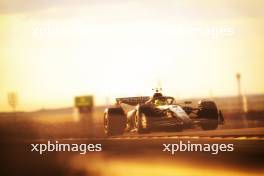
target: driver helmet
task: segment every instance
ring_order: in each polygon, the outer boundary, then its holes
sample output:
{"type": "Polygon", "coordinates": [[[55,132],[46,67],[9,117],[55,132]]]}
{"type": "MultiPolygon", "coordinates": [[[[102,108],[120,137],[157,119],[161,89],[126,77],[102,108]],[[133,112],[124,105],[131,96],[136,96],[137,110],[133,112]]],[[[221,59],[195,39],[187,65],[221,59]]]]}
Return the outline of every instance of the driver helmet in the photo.
{"type": "Polygon", "coordinates": [[[158,99],[156,100],[155,100],[154,104],[157,106],[166,105],[166,101],[162,99],[158,99]]]}
{"type": "Polygon", "coordinates": [[[152,98],[154,99],[159,98],[163,96],[162,93],[157,92],[155,93],[154,94],[152,98]]]}

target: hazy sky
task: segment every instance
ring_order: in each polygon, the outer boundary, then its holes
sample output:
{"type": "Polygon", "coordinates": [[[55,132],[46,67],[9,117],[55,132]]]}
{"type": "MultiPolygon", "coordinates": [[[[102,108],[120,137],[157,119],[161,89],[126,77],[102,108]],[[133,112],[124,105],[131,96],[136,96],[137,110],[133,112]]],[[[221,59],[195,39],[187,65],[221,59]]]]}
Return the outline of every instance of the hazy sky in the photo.
{"type": "Polygon", "coordinates": [[[160,82],[165,93],[181,98],[197,96],[207,97],[211,95],[216,96],[235,95],[237,91],[235,76],[236,72],[241,72],[243,92],[248,94],[259,93],[264,93],[263,69],[264,65],[264,1],[221,0],[215,1],[209,0],[161,1],[133,0],[128,1],[120,0],[108,1],[93,0],[87,1],[81,0],[77,1],[61,0],[52,1],[38,0],[19,0],[9,1],[5,0],[0,2],[0,111],[10,110],[7,103],[7,93],[11,91],[17,92],[19,96],[19,110],[31,110],[42,108],[72,106],[74,95],[95,94],[97,98],[97,104],[105,103],[105,97],[128,96],[151,94],[151,89],[160,82]]]}

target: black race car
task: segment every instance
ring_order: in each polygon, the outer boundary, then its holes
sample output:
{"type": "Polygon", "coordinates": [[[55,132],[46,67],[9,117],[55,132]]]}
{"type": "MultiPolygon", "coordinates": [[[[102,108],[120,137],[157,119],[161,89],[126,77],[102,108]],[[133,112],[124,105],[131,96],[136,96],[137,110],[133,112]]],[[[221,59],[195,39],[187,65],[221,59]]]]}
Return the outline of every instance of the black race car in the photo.
{"type": "Polygon", "coordinates": [[[105,133],[109,136],[116,135],[120,135],[124,133],[124,132],[135,131],[139,133],[147,133],[154,130],[163,129],[169,129],[177,131],[181,131],[187,128],[191,128],[198,124],[202,129],[207,130],[213,130],[217,128],[219,124],[224,124],[224,119],[220,110],[219,111],[214,101],[208,100],[202,100],[198,102],[198,107],[194,108],[188,105],[191,102],[185,102],[185,105],[176,104],[173,97],[163,96],[160,92],[156,92],[152,97],[139,97],[117,98],[115,107],[107,108],[104,113],[104,127],[105,133]]]}

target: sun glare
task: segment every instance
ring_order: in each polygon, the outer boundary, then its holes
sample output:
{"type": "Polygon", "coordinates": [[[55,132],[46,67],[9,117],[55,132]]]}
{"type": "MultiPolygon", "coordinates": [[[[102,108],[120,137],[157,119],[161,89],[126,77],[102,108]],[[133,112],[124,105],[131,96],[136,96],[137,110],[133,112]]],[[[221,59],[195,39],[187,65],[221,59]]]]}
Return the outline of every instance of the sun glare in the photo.
{"type": "Polygon", "coordinates": [[[98,104],[104,104],[107,97],[113,98],[117,96],[130,96],[151,94],[151,89],[159,83],[167,94],[179,97],[208,96],[212,93],[217,96],[236,94],[235,72],[241,72],[245,93],[264,93],[264,83],[256,75],[262,74],[263,56],[263,45],[260,39],[263,35],[260,29],[264,29],[264,24],[261,19],[237,18],[211,20],[209,16],[202,19],[193,19],[183,15],[174,19],[157,12],[158,19],[146,13],[146,7],[142,8],[137,5],[131,6],[123,2],[119,6],[103,4],[92,5],[79,8],[52,8],[41,11],[36,11],[5,15],[0,15],[1,36],[5,39],[0,44],[1,58],[0,62],[1,70],[1,100],[0,105],[1,109],[7,109],[5,98],[8,91],[17,91],[21,98],[21,109],[31,109],[43,107],[64,106],[72,105],[72,100],[74,96],[82,94],[93,94],[98,97],[96,100],[98,104]],[[122,17],[116,12],[117,8],[126,9],[122,17]],[[107,11],[103,14],[98,11],[102,7],[107,11]],[[133,15],[136,8],[139,15],[133,15]],[[71,12],[71,17],[65,17],[71,12]],[[251,45],[251,40],[256,45],[251,45]],[[54,18],[48,14],[53,14],[54,18]]]}

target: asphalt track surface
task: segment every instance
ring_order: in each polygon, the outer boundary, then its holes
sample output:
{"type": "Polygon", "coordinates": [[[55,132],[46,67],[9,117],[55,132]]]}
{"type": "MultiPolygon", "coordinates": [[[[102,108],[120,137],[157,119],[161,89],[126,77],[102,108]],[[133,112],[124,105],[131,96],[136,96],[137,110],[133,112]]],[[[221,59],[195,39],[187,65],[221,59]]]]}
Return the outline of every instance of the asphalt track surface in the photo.
{"type": "MultiPolygon", "coordinates": [[[[73,138],[55,139],[63,143],[100,143],[103,147],[103,153],[120,156],[126,156],[130,157],[134,156],[138,156],[142,157],[147,156],[161,156],[172,157],[171,153],[167,152],[163,152],[163,144],[177,144],[180,142],[186,143],[188,142],[196,144],[234,144],[234,152],[219,152],[216,156],[209,153],[199,152],[176,152],[176,156],[179,158],[193,157],[191,159],[204,160],[209,163],[210,158],[221,158],[231,165],[242,166],[250,168],[254,168],[263,169],[264,161],[264,128],[246,128],[244,129],[228,129],[205,131],[190,130],[181,132],[153,132],[148,134],[126,133],[124,135],[109,137],[81,138],[73,138]]],[[[48,139],[39,139],[31,142],[45,143],[48,139]]]]}
{"type": "Polygon", "coordinates": [[[203,169],[208,169],[208,175],[241,175],[264,175],[264,128],[245,128],[243,129],[223,129],[208,131],[192,130],[188,130],[181,132],[154,132],[147,134],[127,133],[121,136],[105,137],[73,138],[41,139],[8,141],[1,142],[2,149],[1,160],[4,160],[1,169],[4,175],[76,175],[75,172],[79,173],[80,168],[85,175],[131,175],[127,171],[123,173],[121,172],[127,169],[136,169],[135,174],[148,173],[144,175],[168,175],[204,175],[203,169]],[[46,153],[42,155],[30,151],[30,144],[35,143],[47,143],[48,140],[56,140],[62,143],[75,143],[79,144],[100,143],[103,147],[103,151],[98,153],[89,153],[84,156],[70,152],[46,153]],[[234,151],[230,152],[219,152],[216,156],[209,152],[177,152],[173,155],[169,152],[164,152],[163,144],[178,144],[179,142],[201,144],[234,144],[234,151]],[[87,168],[98,169],[96,174],[88,172],[87,168]],[[158,171],[147,163],[152,163],[158,167],[163,166],[158,171]],[[171,173],[176,169],[182,171],[182,174],[171,173]],[[61,160],[66,163],[61,164],[61,160]],[[133,164],[133,168],[129,167],[133,164]],[[75,174],[67,174],[72,172],[75,174]],[[84,167],[86,171],[83,171],[84,167]]]}
{"type": "MultiPolygon", "coordinates": [[[[97,138],[64,139],[61,141],[70,143],[74,142],[97,143],[102,143],[105,155],[114,157],[129,158],[128,163],[131,159],[144,166],[145,163],[159,158],[158,165],[169,163],[169,161],[179,164],[185,163],[183,167],[189,166],[189,164],[203,168],[206,163],[206,167],[213,168],[223,167],[224,175],[229,175],[232,169],[237,169],[246,175],[260,175],[264,174],[264,128],[246,128],[244,129],[229,129],[206,131],[191,130],[180,132],[154,132],[147,134],[127,133],[120,136],[97,138]],[[179,144],[180,142],[187,143],[187,142],[197,144],[234,144],[234,152],[220,152],[216,155],[214,155],[209,152],[176,152],[172,156],[172,152],[164,151],[164,144],[179,144]]],[[[209,173],[209,175],[218,175],[215,173],[209,173]]],[[[187,172],[182,175],[188,174],[193,175],[187,172]]],[[[192,170],[192,166],[188,169],[192,170]]]]}
{"type": "MultiPolygon", "coordinates": [[[[122,135],[106,137],[84,138],[69,138],[59,139],[62,140],[77,141],[82,140],[80,141],[87,140],[106,140],[110,141],[121,140],[133,140],[152,139],[156,140],[163,139],[191,139],[189,140],[196,139],[218,140],[264,140],[264,128],[260,127],[262,128],[253,128],[233,129],[229,129],[211,130],[207,131],[193,130],[194,129],[181,132],[152,132],[145,134],[139,134],[131,132],[130,133],[126,133],[122,135]]],[[[43,140],[47,140],[45,139],[39,139],[40,141],[43,140]]]]}
{"type": "MultiPolygon", "coordinates": [[[[245,160],[248,165],[260,166],[261,168],[264,164],[264,128],[246,128],[244,129],[229,129],[206,131],[200,131],[192,130],[181,132],[155,132],[147,134],[127,133],[123,135],[119,136],[108,137],[90,138],[76,138],[58,139],[59,141],[67,143],[101,143],[103,146],[105,152],[127,155],[133,153],[147,153],[164,154],[163,149],[163,144],[171,144],[178,143],[181,141],[186,143],[188,142],[198,144],[234,144],[234,152],[228,152],[218,153],[221,155],[236,161],[240,159],[242,155],[245,157],[239,161],[245,160]],[[248,161],[253,161],[249,164],[248,161]]],[[[186,151],[182,153],[178,153],[177,155],[186,155],[186,151]]],[[[196,155],[191,151],[192,156],[196,155]]],[[[166,155],[170,155],[168,152],[166,155]]]]}

